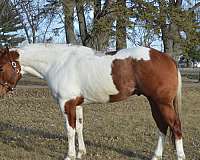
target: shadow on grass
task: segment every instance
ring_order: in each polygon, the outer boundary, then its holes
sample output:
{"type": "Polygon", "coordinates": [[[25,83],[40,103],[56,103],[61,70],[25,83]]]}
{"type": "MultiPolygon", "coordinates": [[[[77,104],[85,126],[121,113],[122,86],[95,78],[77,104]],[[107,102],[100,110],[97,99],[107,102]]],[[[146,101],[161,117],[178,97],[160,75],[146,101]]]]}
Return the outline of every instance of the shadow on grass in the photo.
{"type": "Polygon", "coordinates": [[[146,156],[139,153],[134,153],[136,152],[125,149],[117,148],[110,146],[97,144],[87,140],[85,142],[86,146],[91,146],[92,148],[92,146],[106,149],[107,150],[115,151],[116,152],[120,154],[122,154],[128,157],[133,158],[137,158],[137,160],[149,160],[150,158],[146,156]]]}
{"type": "MultiPolygon", "coordinates": [[[[24,127],[20,126],[16,126],[12,124],[3,122],[0,122],[0,140],[4,143],[10,143],[13,141],[20,141],[20,143],[17,143],[18,146],[23,148],[29,151],[32,150],[32,147],[27,145],[28,144],[23,144],[22,140],[19,138],[14,137],[7,135],[5,137],[5,134],[1,134],[2,131],[10,131],[18,133],[16,134],[21,134],[23,138],[23,136],[34,135],[38,136],[42,138],[52,139],[61,140],[66,140],[67,142],[67,137],[63,135],[58,133],[54,133],[46,132],[45,131],[33,128],[24,127]]],[[[128,157],[132,158],[136,158],[139,160],[149,160],[149,158],[139,153],[136,153],[132,151],[124,149],[112,147],[112,146],[105,145],[99,144],[94,143],[88,140],[85,141],[86,146],[104,148],[104,149],[114,151],[120,154],[122,154],[128,157]]]]}
{"type": "Polygon", "coordinates": [[[65,140],[67,139],[66,136],[63,135],[58,133],[54,133],[46,132],[42,130],[33,128],[29,128],[20,126],[16,126],[12,124],[8,123],[0,122],[0,131],[9,130],[16,132],[23,135],[38,135],[40,137],[50,139],[54,139],[65,140]]]}

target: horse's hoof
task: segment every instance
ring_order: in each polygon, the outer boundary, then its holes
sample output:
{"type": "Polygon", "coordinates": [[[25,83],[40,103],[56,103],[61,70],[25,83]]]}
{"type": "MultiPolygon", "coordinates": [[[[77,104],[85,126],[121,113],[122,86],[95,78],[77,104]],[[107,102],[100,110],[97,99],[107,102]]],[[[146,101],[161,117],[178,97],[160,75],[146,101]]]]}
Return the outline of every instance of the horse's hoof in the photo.
{"type": "Polygon", "coordinates": [[[155,156],[155,154],[151,160],[162,160],[162,157],[158,156],[155,156]]]}
{"type": "Polygon", "coordinates": [[[63,160],[75,160],[77,158],[73,157],[68,157],[68,156],[63,160]]]}
{"type": "Polygon", "coordinates": [[[77,159],[81,159],[83,155],[87,154],[86,153],[86,150],[80,150],[79,152],[78,150],[77,159]]]}
{"type": "Polygon", "coordinates": [[[181,157],[178,157],[178,160],[185,160],[185,156],[181,157]]]}

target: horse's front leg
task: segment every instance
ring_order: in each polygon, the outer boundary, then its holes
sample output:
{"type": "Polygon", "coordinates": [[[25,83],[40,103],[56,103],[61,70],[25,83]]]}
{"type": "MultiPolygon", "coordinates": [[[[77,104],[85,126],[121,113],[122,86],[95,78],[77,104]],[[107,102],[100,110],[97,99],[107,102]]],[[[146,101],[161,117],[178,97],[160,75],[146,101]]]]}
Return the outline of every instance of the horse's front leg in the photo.
{"type": "Polygon", "coordinates": [[[64,100],[60,99],[59,102],[61,110],[64,116],[65,122],[65,128],[67,133],[68,143],[68,153],[66,158],[64,159],[67,160],[75,160],[76,158],[75,141],[75,128],[76,127],[72,126],[73,119],[75,119],[75,115],[73,113],[72,115],[70,109],[71,103],[70,105],[69,101],[64,100]]]}
{"type": "Polygon", "coordinates": [[[83,137],[83,110],[82,106],[77,106],[76,109],[76,129],[78,141],[78,151],[77,158],[81,159],[82,155],[86,154],[86,150],[83,137]]]}
{"type": "Polygon", "coordinates": [[[159,137],[158,141],[154,154],[153,158],[150,160],[161,160],[162,158],[162,156],[164,148],[165,139],[166,135],[159,131],[159,137]]]}
{"type": "Polygon", "coordinates": [[[86,153],[85,149],[85,145],[84,145],[82,132],[83,126],[83,118],[82,107],[80,106],[83,102],[84,101],[83,97],[79,96],[78,97],[72,98],[66,101],[60,100],[61,110],[63,111],[66,122],[66,126],[68,139],[68,154],[66,159],[64,160],[72,160],[76,159],[75,142],[75,133],[77,129],[79,147],[78,158],[81,158],[82,154],[86,153]]]}
{"type": "Polygon", "coordinates": [[[69,125],[68,117],[65,113],[64,115],[66,123],[64,124],[66,124],[66,128],[68,141],[68,153],[66,158],[64,159],[67,160],[75,160],[76,158],[75,143],[75,129],[73,128],[69,125]]]}

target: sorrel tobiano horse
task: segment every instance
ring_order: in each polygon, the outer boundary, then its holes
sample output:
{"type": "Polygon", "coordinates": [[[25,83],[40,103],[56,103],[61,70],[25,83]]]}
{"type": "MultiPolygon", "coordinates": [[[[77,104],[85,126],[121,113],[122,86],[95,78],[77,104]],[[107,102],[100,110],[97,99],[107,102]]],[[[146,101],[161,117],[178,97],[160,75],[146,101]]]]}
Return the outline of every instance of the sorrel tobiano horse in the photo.
{"type": "Polygon", "coordinates": [[[21,68],[17,59],[19,58],[19,54],[15,52],[9,52],[8,48],[1,48],[0,51],[0,96],[1,96],[14,89],[17,83],[21,77],[21,72],[20,74],[21,68]]]}
{"type": "Polygon", "coordinates": [[[157,146],[152,160],[156,160],[161,159],[164,147],[164,143],[168,127],[172,133],[177,153],[177,159],[181,160],[185,159],[183,147],[181,125],[178,109],[180,105],[181,95],[181,77],[176,65],[175,61],[166,54],[163,54],[157,50],[143,47],[139,47],[131,49],[122,49],[112,56],[97,56],[93,50],[89,48],[81,46],[73,46],[49,44],[31,44],[16,50],[20,55],[19,60],[22,67],[22,72],[32,74],[47,80],[49,88],[51,89],[53,97],[57,100],[66,121],[66,125],[68,140],[68,154],[65,160],[72,160],[76,158],[81,158],[86,152],[82,131],[83,129],[83,119],[82,104],[95,103],[103,103],[114,102],[124,100],[134,94],[142,94],[147,97],[150,104],[153,117],[159,129],[159,137],[157,146]],[[76,156],[75,143],[75,133],[77,133],[78,141],[78,153],[76,156]]]}

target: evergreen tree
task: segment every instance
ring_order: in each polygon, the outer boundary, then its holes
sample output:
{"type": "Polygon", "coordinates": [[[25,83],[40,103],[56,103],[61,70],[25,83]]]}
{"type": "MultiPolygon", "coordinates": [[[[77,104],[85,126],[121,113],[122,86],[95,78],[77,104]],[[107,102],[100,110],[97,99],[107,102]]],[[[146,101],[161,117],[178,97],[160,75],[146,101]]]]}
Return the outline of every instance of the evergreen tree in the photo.
{"type": "Polygon", "coordinates": [[[9,0],[1,0],[0,3],[0,9],[1,7],[0,14],[0,46],[4,46],[7,45],[12,46],[16,46],[24,40],[24,37],[20,36],[19,33],[19,32],[22,28],[22,26],[20,22],[19,16],[17,16],[17,14],[10,3],[9,4],[9,0]]]}

